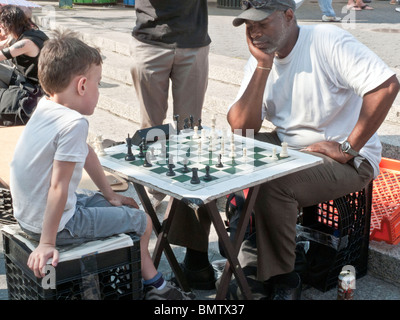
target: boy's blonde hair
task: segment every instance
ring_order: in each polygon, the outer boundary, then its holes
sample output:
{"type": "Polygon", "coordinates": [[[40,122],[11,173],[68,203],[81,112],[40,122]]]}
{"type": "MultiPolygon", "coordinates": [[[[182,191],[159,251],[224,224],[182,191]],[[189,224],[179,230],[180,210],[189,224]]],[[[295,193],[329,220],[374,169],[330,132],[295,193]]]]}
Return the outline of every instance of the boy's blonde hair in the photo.
{"type": "Polygon", "coordinates": [[[78,75],[84,75],[92,65],[101,65],[102,59],[99,50],[88,45],[79,39],[76,33],[71,31],[60,32],[56,31],[54,37],[46,41],[39,57],[38,68],[38,75],[40,83],[44,91],[50,95],[61,92],[68,86],[73,78],[78,75]]]}

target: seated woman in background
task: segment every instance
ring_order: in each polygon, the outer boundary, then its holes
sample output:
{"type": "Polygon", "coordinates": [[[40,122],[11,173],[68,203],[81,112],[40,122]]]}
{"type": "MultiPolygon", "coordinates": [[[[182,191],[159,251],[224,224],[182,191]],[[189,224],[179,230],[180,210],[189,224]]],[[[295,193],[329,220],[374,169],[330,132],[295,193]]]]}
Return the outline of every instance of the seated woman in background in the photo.
{"type": "MultiPolygon", "coordinates": [[[[46,34],[40,30],[24,12],[21,8],[11,5],[0,6],[0,35],[4,40],[0,41],[0,61],[8,60],[12,63],[0,63],[0,86],[3,90],[0,89],[0,125],[5,114],[11,114],[22,106],[10,106],[10,101],[14,100],[9,98],[10,92],[6,93],[5,90],[11,89],[11,86],[18,86],[23,90],[24,89],[35,95],[35,99],[42,95],[39,85],[37,73],[37,67],[39,55],[44,43],[49,38],[46,34]]],[[[11,95],[18,94],[22,93],[16,92],[11,95]]],[[[18,100],[24,98],[18,96],[18,100]]],[[[33,109],[36,105],[36,100],[33,107],[33,109]]],[[[31,104],[28,108],[32,109],[31,104]]],[[[16,91],[14,87],[12,92],[16,91]]]]}

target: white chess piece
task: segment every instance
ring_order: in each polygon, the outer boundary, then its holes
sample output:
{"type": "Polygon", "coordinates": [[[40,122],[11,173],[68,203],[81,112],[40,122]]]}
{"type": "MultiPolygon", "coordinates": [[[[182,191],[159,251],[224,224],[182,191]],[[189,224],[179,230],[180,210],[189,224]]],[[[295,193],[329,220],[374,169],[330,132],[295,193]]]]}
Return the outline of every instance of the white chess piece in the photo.
{"type": "Polygon", "coordinates": [[[102,136],[101,135],[97,135],[95,141],[95,151],[98,156],[105,156],[106,154],[104,150],[102,142],[103,142],[102,136]]]}
{"type": "Polygon", "coordinates": [[[233,144],[231,144],[231,151],[229,155],[230,158],[234,158],[235,156],[235,145],[233,144]]]}
{"type": "Polygon", "coordinates": [[[201,130],[201,139],[202,141],[206,141],[208,140],[207,133],[205,129],[201,130]]]}
{"type": "Polygon", "coordinates": [[[198,126],[194,126],[194,133],[192,137],[194,139],[198,139],[199,138],[198,131],[198,126]]]}
{"type": "Polygon", "coordinates": [[[276,154],[276,149],[274,146],[272,153],[272,160],[274,161],[278,160],[277,153],[276,154]]]}
{"type": "Polygon", "coordinates": [[[282,148],[280,154],[280,156],[281,158],[288,157],[288,143],[286,142],[282,142],[282,148]]]}

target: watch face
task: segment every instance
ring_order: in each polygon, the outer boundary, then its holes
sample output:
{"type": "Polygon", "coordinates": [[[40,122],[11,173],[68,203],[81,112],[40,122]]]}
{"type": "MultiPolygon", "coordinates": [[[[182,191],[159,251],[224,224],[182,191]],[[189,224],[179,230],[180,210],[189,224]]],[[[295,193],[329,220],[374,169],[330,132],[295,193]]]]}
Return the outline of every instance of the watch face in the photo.
{"type": "Polygon", "coordinates": [[[342,149],[345,153],[346,152],[350,149],[350,143],[347,141],[345,141],[342,145],[342,149]]]}

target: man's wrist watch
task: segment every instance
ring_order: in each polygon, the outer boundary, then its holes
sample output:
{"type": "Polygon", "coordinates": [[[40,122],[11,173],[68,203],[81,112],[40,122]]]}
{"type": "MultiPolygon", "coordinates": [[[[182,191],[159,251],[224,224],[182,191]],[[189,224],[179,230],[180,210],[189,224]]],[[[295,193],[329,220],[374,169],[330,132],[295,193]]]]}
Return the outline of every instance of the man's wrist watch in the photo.
{"type": "Polygon", "coordinates": [[[342,152],[349,154],[355,157],[359,155],[359,153],[353,149],[352,148],[351,144],[346,140],[340,146],[342,152]]]}

